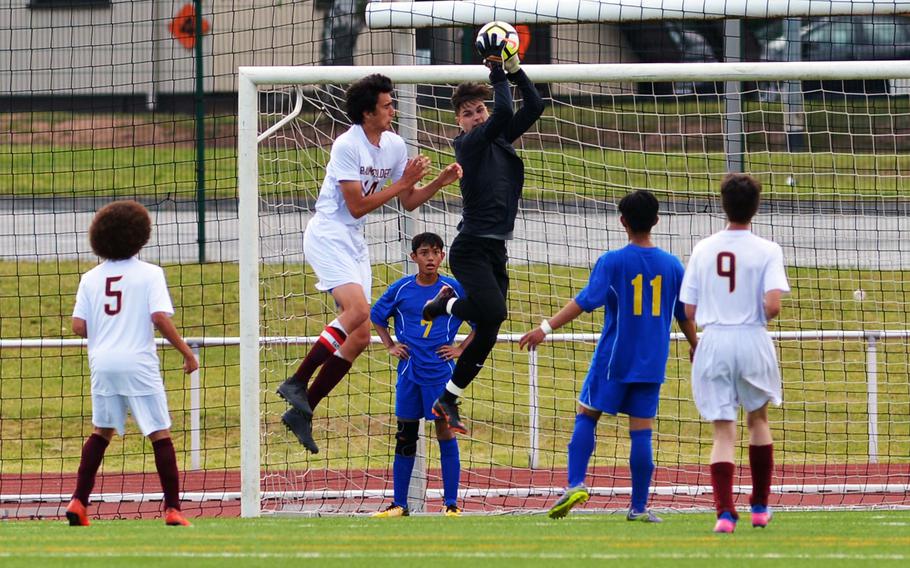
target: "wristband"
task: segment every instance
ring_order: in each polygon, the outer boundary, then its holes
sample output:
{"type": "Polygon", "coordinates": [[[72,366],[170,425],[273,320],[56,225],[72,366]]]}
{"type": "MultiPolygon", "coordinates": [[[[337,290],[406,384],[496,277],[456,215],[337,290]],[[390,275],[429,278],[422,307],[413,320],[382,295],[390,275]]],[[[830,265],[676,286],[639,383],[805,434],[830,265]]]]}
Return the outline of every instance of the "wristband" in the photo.
{"type": "Polygon", "coordinates": [[[553,329],[548,321],[549,320],[543,319],[539,327],[545,334],[545,335],[549,334],[553,332],[553,329]]]}

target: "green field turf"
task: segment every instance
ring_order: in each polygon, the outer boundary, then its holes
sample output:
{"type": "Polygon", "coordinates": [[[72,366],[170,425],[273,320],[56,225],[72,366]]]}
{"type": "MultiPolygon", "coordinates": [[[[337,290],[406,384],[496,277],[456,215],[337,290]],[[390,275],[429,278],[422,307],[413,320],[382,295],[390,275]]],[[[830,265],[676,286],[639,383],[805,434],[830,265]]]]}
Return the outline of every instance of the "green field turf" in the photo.
{"type": "MultiPolygon", "coordinates": [[[[153,147],[93,149],[0,145],[0,181],[0,195],[27,197],[91,197],[101,195],[123,198],[139,197],[193,201],[196,197],[195,154],[192,148],[157,149],[153,147]]],[[[525,199],[574,200],[581,198],[618,199],[632,188],[650,188],[662,198],[712,197],[728,167],[722,152],[676,152],[620,151],[595,147],[534,148],[528,145],[522,152],[526,163],[525,199]]],[[[910,169],[910,156],[890,154],[807,153],[799,154],[758,151],[746,154],[744,167],[762,182],[765,199],[835,200],[877,197],[898,198],[910,194],[910,181],[901,173],[910,169]],[[786,183],[792,177],[796,184],[786,183]]],[[[279,174],[271,176],[267,165],[260,166],[262,184],[283,182],[285,195],[313,199],[318,191],[328,155],[328,148],[316,150],[263,151],[262,162],[273,161],[279,174]]],[[[206,150],[206,198],[232,199],[236,197],[236,153],[231,147],[206,150]]],[[[453,161],[451,153],[422,149],[438,168],[453,161]]],[[[450,189],[443,192],[447,199],[457,199],[450,189]]]]}
{"type": "MultiPolygon", "coordinates": [[[[869,457],[864,341],[782,341],[781,346],[785,405],[771,413],[780,464],[866,463],[869,457]]],[[[0,364],[0,472],[75,472],[83,439],[90,431],[89,375],[83,349],[44,348],[27,350],[5,349],[0,364]]],[[[354,372],[325,403],[316,424],[317,440],[331,442],[318,457],[288,452],[278,419],[285,406],[272,392],[303,348],[274,348],[263,352],[263,408],[268,432],[281,434],[264,439],[263,458],[265,465],[319,468],[387,468],[392,459],[394,362],[376,345],[357,361],[354,372]]],[[[910,295],[910,276],[907,272],[789,269],[793,293],[785,300],[782,316],[772,329],[910,329],[910,315],[904,307],[910,295]],[[866,302],[856,302],[851,296],[859,282],[868,294],[866,302]]],[[[474,425],[472,436],[462,441],[462,452],[476,464],[528,467],[528,355],[513,345],[500,345],[493,351],[492,362],[475,383],[462,411],[474,425]]],[[[68,323],[79,274],[94,265],[90,262],[0,263],[0,334],[4,338],[72,338],[68,323]]],[[[186,337],[237,336],[237,265],[212,263],[164,266],[177,310],[175,321],[186,337]]],[[[239,468],[239,376],[237,347],[216,347],[202,349],[202,463],[204,469],[239,468]]],[[[541,467],[563,467],[575,397],[588,366],[592,344],[546,344],[540,351],[540,429],[541,467]]],[[[671,355],[657,423],[655,448],[657,464],[703,463],[708,457],[710,434],[691,403],[687,349],[678,343],[671,355]]],[[[879,460],[905,463],[910,452],[910,367],[906,341],[894,340],[879,343],[879,460]]],[[[503,332],[523,332],[556,310],[582,286],[588,269],[552,266],[512,267],[511,315],[503,332]]],[[[299,294],[273,305],[267,335],[317,335],[326,321],[327,295],[299,294]]],[[[180,466],[186,468],[189,420],[189,380],[180,371],[181,358],[170,348],[161,351],[180,466]]],[[[134,431],[114,441],[104,463],[112,471],[154,471],[146,441],[134,431]]],[[[628,442],[623,421],[603,420],[595,465],[621,465],[627,461],[628,442]]],[[[302,266],[268,266],[261,269],[271,292],[312,290],[312,274],[302,266]]],[[[582,316],[565,331],[600,332],[601,314],[582,316]]],[[[395,267],[375,266],[376,289],[400,276],[395,267]]],[[[436,463],[436,444],[429,444],[430,463],[436,463]]]]}
{"type": "Polygon", "coordinates": [[[668,514],[661,526],[627,522],[622,515],[577,514],[556,522],[541,515],[456,518],[416,517],[399,519],[327,518],[201,519],[191,528],[166,527],[160,521],[95,521],[90,528],[71,528],[63,521],[14,521],[0,525],[0,563],[4,568],[128,566],[249,567],[306,566],[362,566],[371,568],[413,566],[593,566],[692,567],[737,566],[814,567],[905,566],[910,562],[910,512],[786,512],[778,514],[768,529],[752,529],[745,514],[734,535],[714,535],[712,514],[668,514]]]}
{"type": "MultiPolygon", "coordinates": [[[[538,136],[525,136],[521,146],[526,165],[525,198],[550,200],[609,199],[619,198],[631,188],[650,188],[663,197],[682,199],[712,196],[727,167],[723,144],[723,109],[714,98],[658,101],[648,98],[583,101],[577,107],[554,102],[537,125],[538,136]]],[[[19,113],[0,118],[0,130],[10,132],[0,147],[0,196],[43,197],[94,197],[100,195],[193,201],[196,197],[196,160],[192,119],[162,115],[101,115],[93,125],[86,115],[67,113],[19,113]],[[128,141],[104,138],[111,133],[135,133],[128,141]],[[106,134],[96,140],[93,127],[106,134]]],[[[781,104],[744,101],[743,128],[747,133],[743,167],[762,181],[765,199],[834,200],[906,197],[910,192],[910,157],[903,133],[910,127],[910,105],[906,97],[849,99],[808,100],[804,106],[809,152],[788,153],[781,104]]],[[[306,111],[300,118],[308,149],[295,149],[292,141],[280,137],[267,141],[260,148],[260,178],[264,187],[280,178],[282,195],[313,200],[322,181],[333,128],[321,114],[318,130],[305,125],[318,119],[306,111]]],[[[236,199],[236,116],[208,116],[205,183],[207,199],[236,199]]],[[[420,111],[421,152],[431,157],[436,168],[453,161],[449,140],[456,134],[452,110],[427,108],[420,111]]],[[[457,200],[456,192],[449,191],[444,197],[457,200]]]]}

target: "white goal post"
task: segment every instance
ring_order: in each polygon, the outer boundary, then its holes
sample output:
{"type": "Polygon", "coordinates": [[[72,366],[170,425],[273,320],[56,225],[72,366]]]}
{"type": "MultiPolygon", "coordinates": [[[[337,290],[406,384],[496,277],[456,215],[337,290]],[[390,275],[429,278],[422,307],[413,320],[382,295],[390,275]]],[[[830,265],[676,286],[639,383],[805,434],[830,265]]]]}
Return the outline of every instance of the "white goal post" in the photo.
{"type": "MultiPolygon", "coordinates": [[[[260,87],[278,87],[285,86],[305,88],[316,85],[344,85],[372,73],[382,73],[391,78],[399,91],[407,84],[450,85],[465,81],[485,81],[488,73],[480,66],[372,66],[368,67],[240,67],[238,75],[238,145],[240,304],[241,472],[242,516],[248,517],[260,515],[260,488],[261,480],[260,431],[261,393],[260,349],[264,343],[299,342],[300,338],[265,337],[260,326],[261,295],[260,278],[260,213],[261,209],[258,152],[259,143],[281,128],[299,108],[289,110],[289,116],[267,128],[261,128],[259,116],[260,87]]],[[[806,80],[893,79],[910,78],[910,61],[853,62],[838,62],[645,64],[631,65],[526,65],[527,74],[537,83],[578,83],[682,81],[712,81],[725,82],[806,80]]],[[[413,119],[418,114],[416,108],[400,108],[401,120],[413,119]]],[[[403,103],[413,104],[413,97],[403,103]]]]}

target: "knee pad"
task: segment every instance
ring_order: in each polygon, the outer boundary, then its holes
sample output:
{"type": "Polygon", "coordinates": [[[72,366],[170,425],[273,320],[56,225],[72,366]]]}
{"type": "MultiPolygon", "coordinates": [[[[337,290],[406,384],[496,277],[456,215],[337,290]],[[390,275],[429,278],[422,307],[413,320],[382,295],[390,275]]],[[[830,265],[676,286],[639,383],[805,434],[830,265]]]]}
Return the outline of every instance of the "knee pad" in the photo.
{"type": "Polygon", "coordinates": [[[417,449],[417,444],[419,437],[419,421],[398,421],[396,437],[396,444],[395,451],[396,455],[400,455],[406,457],[412,457],[416,455],[417,449]]]}

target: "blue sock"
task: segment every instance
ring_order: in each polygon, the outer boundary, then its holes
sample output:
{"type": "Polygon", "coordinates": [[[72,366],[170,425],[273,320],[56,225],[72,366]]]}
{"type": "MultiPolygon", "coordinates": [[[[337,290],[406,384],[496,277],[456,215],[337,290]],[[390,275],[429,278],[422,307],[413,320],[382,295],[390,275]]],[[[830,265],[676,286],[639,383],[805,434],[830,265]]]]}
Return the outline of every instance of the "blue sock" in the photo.
{"type": "Polygon", "coordinates": [[[649,494],[649,489],[654,467],[652,452],[652,429],[630,431],[631,447],[629,460],[632,482],[632,488],[631,507],[636,512],[642,512],[646,510],[649,494]]]}
{"type": "Polygon", "coordinates": [[[408,493],[409,485],[414,465],[416,460],[416,456],[404,456],[395,454],[393,464],[393,493],[394,491],[393,503],[404,508],[408,508],[408,493]]]}
{"type": "Polygon", "coordinates": [[[439,440],[441,471],[443,483],[444,503],[446,506],[453,505],[457,505],[457,501],[458,489],[460,481],[460,455],[456,437],[449,440],[439,440]]]}
{"type": "Polygon", "coordinates": [[[568,445],[568,486],[572,487],[582,484],[585,478],[589,461],[595,447],[595,431],[597,419],[581,413],[576,415],[575,424],[572,436],[568,445]]]}

